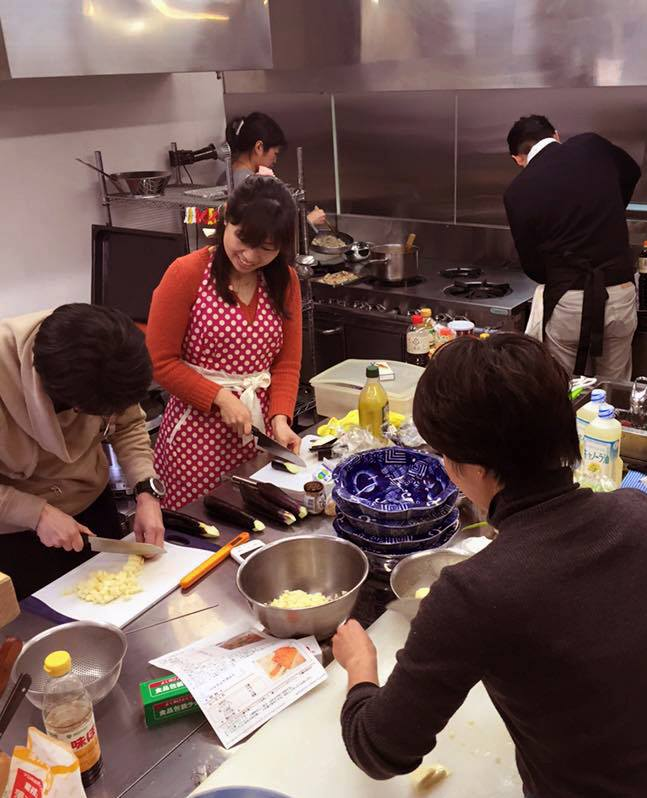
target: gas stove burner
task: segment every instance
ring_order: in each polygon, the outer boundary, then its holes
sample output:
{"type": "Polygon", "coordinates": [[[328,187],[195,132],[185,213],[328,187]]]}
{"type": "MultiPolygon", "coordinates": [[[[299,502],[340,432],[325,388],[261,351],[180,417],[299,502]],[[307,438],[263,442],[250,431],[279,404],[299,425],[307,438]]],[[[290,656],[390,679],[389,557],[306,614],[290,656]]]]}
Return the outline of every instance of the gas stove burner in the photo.
{"type": "Polygon", "coordinates": [[[414,286],[426,281],[427,278],[421,275],[416,275],[418,276],[396,281],[387,281],[376,278],[372,281],[372,284],[378,286],[388,288],[398,288],[414,286]]]}
{"type": "Polygon", "coordinates": [[[482,299],[501,298],[511,293],[511,289],[509,283],[491,283],[486,280],[478,281],[466,281],[458,279],[444,289],[444,293],[453,296],[470,300],[475,299],[482,299]]]}
{"type": "Polygon", "coordinates": [[[467,266],[465,267],[452,267],[441,270],[440,275],[443,277],[451,279],[463,279],[480,277],[483,271],[478,267],[471,267],[467,266]]]}

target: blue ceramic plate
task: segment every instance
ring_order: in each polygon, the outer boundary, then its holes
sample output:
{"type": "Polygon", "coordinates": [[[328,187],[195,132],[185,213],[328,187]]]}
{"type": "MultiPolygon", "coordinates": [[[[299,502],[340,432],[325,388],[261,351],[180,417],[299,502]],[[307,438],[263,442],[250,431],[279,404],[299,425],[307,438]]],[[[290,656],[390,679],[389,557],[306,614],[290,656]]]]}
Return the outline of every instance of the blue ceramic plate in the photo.
{"type": "Polygon", "coordinates": [[[398,537],[403,536],[425,536],[432,530],[438,528],[454,509],[458,498],[458,490],[452,492],[444,503],[434,508],[430,508],[429,513],[422,518],[417,518],[412,521],[405,519],[376,519],[367,514],[363,513],[363,508],[352,502],[344,501],[339,495],[337,488],[333,488],[332,496],[339,510],[347,517],[354,527],[374,536],[398,537]]]}
{"type": "Polygon", "coordinates": [[[366,552],[388,556],[410,554],[417,551],[435,548],[443,545],[457,532],[460,525],[459,512],[456,508],[449,517],[448,515],[447,523],[443,523],[433,534],[426,537],[399,537],[371,536],[353,526],[352,521],[342,515],[338,515],[333,523],[336,534],[343,539],[353,542],[366,552]]]}
{"type": "Polygon", "coordinates": [[[446,503],[452,494],[458,494],[457,489],[450,480],[441,462],[434,456],[403,447],[391,447],[360,453],[349,458],[336,468],[333,475],[336,485],[337,496],[340,501],[358,507],[361,515],[366,515],[377,520],[422,520],[427,519],[430,511],[446,503]]]}
{"type": "Polygon", "coordinates": [[[205,793],[201,793],[200,798],[288,798],[288,796],[273,791],[255,787],[222,787],[205,793]]]}

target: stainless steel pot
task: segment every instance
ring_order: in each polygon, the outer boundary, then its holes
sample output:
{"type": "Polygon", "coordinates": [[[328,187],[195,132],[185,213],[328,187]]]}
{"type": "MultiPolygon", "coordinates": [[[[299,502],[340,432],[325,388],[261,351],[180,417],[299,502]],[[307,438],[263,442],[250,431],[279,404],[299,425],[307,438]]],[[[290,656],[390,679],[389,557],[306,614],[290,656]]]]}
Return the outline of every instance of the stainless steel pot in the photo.
{"type": "Polygon", "coordinates": [[[384,282],[397,282],[414,278],[419,275],[419,248],[414,246],[407,250],[403,244],[383,244],[372,247],[371,258],[365,264],[377,279],[384,282]]]}

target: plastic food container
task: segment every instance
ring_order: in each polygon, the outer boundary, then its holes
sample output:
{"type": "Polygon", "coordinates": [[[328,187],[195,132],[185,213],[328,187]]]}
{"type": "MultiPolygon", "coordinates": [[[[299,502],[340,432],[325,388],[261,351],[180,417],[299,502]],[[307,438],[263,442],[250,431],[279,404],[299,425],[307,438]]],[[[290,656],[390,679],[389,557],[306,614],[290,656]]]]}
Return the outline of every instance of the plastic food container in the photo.
{"type": "MultiPolygon", "coordinates": [[[[367,366],[374,362],[374,360],[348,359],[313,377],[310,382],[315,391],[316,409],[320,416],[341,418],[351,411],[357,409],[359,394],[365,383],[367,366]]],[[[424,370],[422,367],[396,361],[387,362],[394,373],[394,379],[380,382],[389,396],[389,410],[407,416],[411,415],[414,395],[419,380],[424,370]]]]}

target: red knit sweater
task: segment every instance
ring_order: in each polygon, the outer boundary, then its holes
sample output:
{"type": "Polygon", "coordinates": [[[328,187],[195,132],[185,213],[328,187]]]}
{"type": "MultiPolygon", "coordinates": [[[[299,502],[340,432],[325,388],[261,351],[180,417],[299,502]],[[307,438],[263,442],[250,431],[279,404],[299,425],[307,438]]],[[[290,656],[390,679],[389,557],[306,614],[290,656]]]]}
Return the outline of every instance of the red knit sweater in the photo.
{"type": "MultiPolygon", "coordinates": [[[[182,359],[182,346],[202,277],[211,257],[211,248],[207,247],[177,259],[171,264],[153,295],[146,332],[147,343],[153,364],[155,377],[161,386],[181,400],[206,413],[210,411],[221,386],[209,381],[191,368],[182,359]]],[[[296,401],[301,363],[302,337],[301,296],[297,274],[291,268],[287,302],[288,318],[283,320],[283,346],[271,367],[272,382],[270,388],[270,417],[285,415],[291,419],[296,401]]],[[[255,319],[258,302],[258,288],[249,304],[238,303],[246,319],[251,325],[255,319]]]]}

